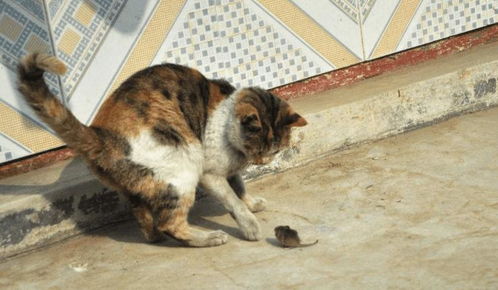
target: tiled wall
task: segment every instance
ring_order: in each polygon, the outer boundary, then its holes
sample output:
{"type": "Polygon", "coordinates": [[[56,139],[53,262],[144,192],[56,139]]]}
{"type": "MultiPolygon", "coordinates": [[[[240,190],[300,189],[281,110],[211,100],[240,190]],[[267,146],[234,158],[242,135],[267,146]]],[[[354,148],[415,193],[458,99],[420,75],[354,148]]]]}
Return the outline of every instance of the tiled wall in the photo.
{"type": "Polygon", "coordinates": [[[15,68],[19,58],[29,52],[43,51],[55,54],[68,65],[69,71],[63,77],[45,76],[51,88],[83,123],[89,124],[106,95],[132,73],[146,66],[167,61],[194,66],[209,77],[224,77],[238,86],[258,85],[268,89],[366,60],[372,59],[495,23],[498,12],[498,0],[226,0],[0,0],[0,163],[50,149],[62,145],[61,141],[34,116],[15,90],[15,68]]]}

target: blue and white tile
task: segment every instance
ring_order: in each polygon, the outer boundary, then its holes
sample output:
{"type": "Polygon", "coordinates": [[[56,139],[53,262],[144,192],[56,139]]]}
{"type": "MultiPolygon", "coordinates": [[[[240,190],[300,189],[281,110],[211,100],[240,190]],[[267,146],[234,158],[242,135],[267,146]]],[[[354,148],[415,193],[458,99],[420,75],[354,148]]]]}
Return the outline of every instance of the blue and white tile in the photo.
{"type": "MultiPolygon", "coordinates": [[[[17,90],[16,83],[16,68],[20,58],[31,52],[42,52],[53,53],[48,23],[45,22],[44,8],[42,0],[31,0],[29,1],[0,1],[0,82],[2,90],[1,100],[17,111],[22,113],[38,124],[42,124],[33,112],[21,97],[17,90]]],[[[49,87],[56,95],[61,96],[59,81],[58,77],[48,74],[45,77],[49,87]]]]}
{"type": "Polygon", "coordinates": [[[57,49],[57,56],[67,65],[68,69],[67,73],[62,78],[62,82],[65,98],[69,101],[78,83],[84,75],[95,54],[112,28],[115,20],[127,2],[127,0],[68,0],[64,1],[52,0],[48,2],[51,28],[53,40],[57,49]]]}

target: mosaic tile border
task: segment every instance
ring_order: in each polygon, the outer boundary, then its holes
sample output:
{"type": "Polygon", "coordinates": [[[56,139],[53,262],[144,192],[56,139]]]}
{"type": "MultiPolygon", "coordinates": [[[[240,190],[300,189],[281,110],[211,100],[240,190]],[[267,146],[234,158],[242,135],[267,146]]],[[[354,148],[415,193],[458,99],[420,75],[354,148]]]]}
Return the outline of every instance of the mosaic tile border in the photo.
{"type": "Polygon", "coordinates": [[[120,12],[128,0],[94,0],[90,3],[89,0],[72,0],[63,2],[64,6],[58,8],[64,10],[63,13],[55,14],[51,20],[54,40],[57,48],[57,56],[67,64],[68,72],[62,78],[64,93],[67,101],[70,100],[78,83],[84,75],[96,52],[105,40],[106,36],[120,12]]]}

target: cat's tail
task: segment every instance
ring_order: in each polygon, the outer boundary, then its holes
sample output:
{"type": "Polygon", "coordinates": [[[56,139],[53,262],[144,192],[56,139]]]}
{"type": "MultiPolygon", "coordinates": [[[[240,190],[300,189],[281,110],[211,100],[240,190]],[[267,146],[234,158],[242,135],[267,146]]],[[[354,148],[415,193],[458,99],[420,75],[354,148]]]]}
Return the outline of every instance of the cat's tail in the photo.
{"type": "Polygon", "coordinates": [[[18,66],[18,88],[29,104],[41,119],[53,129],[67,145],[71,147],[80,153],[90,153],[100,149],[100,143],[93,129],[82,124],[57,98],[49,89],[43,78],[43,74],[45,71],[60,75],[66,73],[66,66],[60,60],[55,57],[44,54],[35,53],[27,56],[22,60],[18,66]]]}

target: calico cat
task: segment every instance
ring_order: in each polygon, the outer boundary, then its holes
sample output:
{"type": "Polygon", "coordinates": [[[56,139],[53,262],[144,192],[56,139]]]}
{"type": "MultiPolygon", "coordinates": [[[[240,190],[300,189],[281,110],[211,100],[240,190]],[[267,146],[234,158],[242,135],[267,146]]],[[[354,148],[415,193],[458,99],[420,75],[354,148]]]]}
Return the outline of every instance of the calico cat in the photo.
{"type": "Polygon", "coordinates": [[[195,69],[175,64],[156,65],[137,72],[120,85],[103,104],[91,126],[85,126],[50,92],[43,78],[44,71],[62,75],[66,70],[65,65],[55,57],[42,54],[31,54],[24,58],[18,67],[18,88],[39,117],[55,131],[66,144],[82,156],[95,174],[103,183],[127,196],[132,206],[132,210],[146,239],[151,242],[159,241],[165,233],[189,246],[199,247],[216,246],[227,242],[227,234],[221,230],[208,232],[192,228],[187,221],[188,213],[194,202],[196,187],[200,186],[221,202],[233,217],[247,240],[258,240],[262,238],[260,226],[253,213],[265,209],[265,200],[246,193],[239,172],[250,164],[261,164],[269,162],[278,152],[288,146],[292,127],[304,126],[307,122],[285,102],[267,91],[256,87],[245,88],[237,90],[225,80],[208,79],[195,69]]]}

